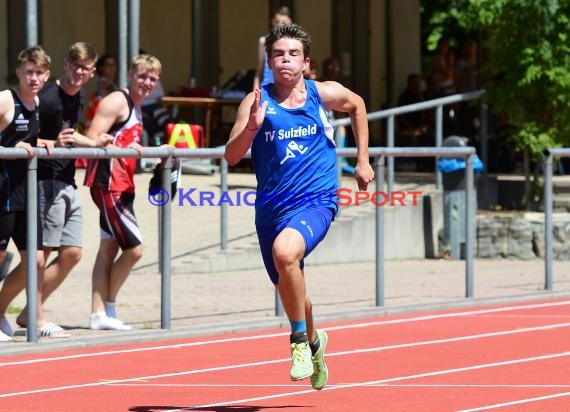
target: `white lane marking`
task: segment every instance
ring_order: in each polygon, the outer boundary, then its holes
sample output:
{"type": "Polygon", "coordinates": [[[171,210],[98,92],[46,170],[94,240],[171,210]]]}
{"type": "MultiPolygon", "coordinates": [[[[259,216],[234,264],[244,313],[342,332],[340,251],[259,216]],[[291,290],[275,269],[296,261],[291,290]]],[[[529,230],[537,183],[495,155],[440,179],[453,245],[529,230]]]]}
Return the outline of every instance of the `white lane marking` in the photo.
{"type": "MultiPolygon", "coordinates": [[[[288,336],[290,332],[281,332],[277,333],[231,338],[218,339],[168,345],[148,346],[136,348],[94,352],[63,356],[40,358],[20,361],[4,362],[0,363],[0,367],[31,364],[47,362],[61,361],[84,358],[150,351],[167,350],[206,345],[272,338],[277,337],[288,336]]],[[[528,309],[534,309],[570,305],[570,300],[562,301],[534,304],[509,306],[477,310],[446,313],[413,317],[362,323],[324,328],[328,331],[351,329],[358,328],[415,322],[455,317],[468,316],[528,309]]]]}
{"type": "Polygon", "coordinates": [[[361,353],[374,352],[383,350],[398,349],[436,344],[447,343],[471,340],[480,339],[499,336],[512,335],[520,333],[526,333],[561,328],[570,327],[570,322],[567,323],[546,325],[534,327],[516,329],[503,331],[499,331],[480,334],[462,336],[456,337],[437,339],[433,340],[404,343],[373,348],[363,349],[359,349],[352,351],[336,352],[332,354],[327,354],[327,356],[335,356],[356,353],[361,353]]]}
{"type": "MultiPolygon", "coordinates": [[[[0,394],[0,398],[38,393],[57,391],[78,388],[120,383],[131,382],[177,376],[183,376],[211,372],[245,368],[247,367],[268,365],[285,362],[291,362],[289,357],[280,359],[222,366],[178,372],[121,379],[90,383],[40,389],[2,394],[0,394]]],[[[570,323],[555,325],[549,325],[531,328],[519,329],[459,337],[416,342],[354,350],[338,352],[327,353],[327,357],[341,356],[381,351],[444,343],[486,338],[490,337],[521,333],[532,332],[539,330],[552,329],[556,327],[569,327],[570,323]]]]}
{"type": "Polygon", "coordinates": [[[561,393],[531,398],[522,399],[515,401],[508,402],[491,405],[470,409],[466,409],[457,412],[470,412],[487,410],[499,408],[507,406],[518,405],[525,403],[537,402],[539,401],[552,399],[560,397],[570,396],[570,391],[561,393]]]}
{"type": "MultiPolygon", "coordinates": [[[[326,387],[322,389],[324,391],[329,390],[334,390],[374,385],[391,382],[401,381],[411,379],[421,378],[481,369],[537,361],[562,357],[566,356],[570,356],[570,352],[559,353],[511,360],[471,366],[451,369],[435,371],[405,376],[384,379],[359,383],[343,385],[337,385],[333,387],[326,387]]],[[[313,389],[306,391],[300,391],[284,393],[273,395],[228,401],[217,403],[168,410],[164,412],[173,412],[177,411],[216,407],[239,404],[249,402],[279,398],[289,396],[300,395],[310,393],[317,393],[313,389]]]]}
{"type": "MultiPolygon", "coordinates": [[[[519,388],[523,389],[534,388],[542,389],[559,388],[570,388],[570,384],[397,384],[387,383],[385,384],[371,384],[365,385],[370,387],[397,388],[412,388],[416,387],[421,388],[453,388],[457,387],[464,388],[511,388],[515,389],[519,388]]],[[[195,388],[226,387],[252,388],[261,387],[265,388],[272,387],[282,387],[286,388],[297,387],[301,387],[305,388],[307,384],[246,384],[240,383],[230,384],[200,383],[194,384],[190,383],[186,384],[160,383],[112,383],[107,386],[148,388],[149,387],[191,387],[195,388]]],[[[347,384],[332,384],[327,386],[343,386],[347,384]]]]}

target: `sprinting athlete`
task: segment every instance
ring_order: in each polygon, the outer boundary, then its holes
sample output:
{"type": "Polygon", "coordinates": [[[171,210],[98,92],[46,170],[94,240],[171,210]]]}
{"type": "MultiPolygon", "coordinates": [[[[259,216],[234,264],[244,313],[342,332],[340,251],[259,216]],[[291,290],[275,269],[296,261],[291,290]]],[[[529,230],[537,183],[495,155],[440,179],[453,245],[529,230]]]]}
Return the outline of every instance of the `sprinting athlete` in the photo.
{"type": "MultiPolygon", "coordinates": [[[[90,160],[85,177],[85,185],[90,186],[91,196],[100,211],[101,242],[93,270],[92,297],[92,312],[90,318],[90,329],[130,330],[131,326],[117,319],[115,303],[117,295],[134,265],[142,256],[142,238],[133,209],[135,194],[134,176],[136,167],[136,158],[114,158],[90,160]],[[120,247],[122,254],[116,259],[120,247]]],[[[161,63],[155,56],[143,54],[134,58],[129,71],[129,84],[127,89],[113,92],[102,99],[87,133],[94,140],[107,133],[114,136],[112,144],[116,147],[141,149],[142,125],[141,101],[152,92],[160,77],[161,71],[161,63]]]]}
{"type": "Polygon", "coordinates": [[[311,39],[299,25],[291,24],[274,27],[264,41],[274,82],[248,94],[240,104],[225,152],[225,159],[232,165],[240,161],[250,147],[258,185],[255,223],[264,264],[271,280],[277,288],[291,326],[290,345],[292,360],[290,377],[293,381],[310,377],[312,388],[319,390],[325,386],[328,376],[324,355],[328,337],[325,331],[315,329],[311,302],[307,293],[303,269],[304,259],[325,236],[336,213],[337,168],[333,131],[326,114],[330,110],[347,112],[351,118],[358,152],[358,160],[355,175],[360,190],[365,190],[375,176],[368,158],[368,125],[365,105],[361,97],[336,82],[319,82],[303,79],[303,72],[310,64],[311,39]]]}

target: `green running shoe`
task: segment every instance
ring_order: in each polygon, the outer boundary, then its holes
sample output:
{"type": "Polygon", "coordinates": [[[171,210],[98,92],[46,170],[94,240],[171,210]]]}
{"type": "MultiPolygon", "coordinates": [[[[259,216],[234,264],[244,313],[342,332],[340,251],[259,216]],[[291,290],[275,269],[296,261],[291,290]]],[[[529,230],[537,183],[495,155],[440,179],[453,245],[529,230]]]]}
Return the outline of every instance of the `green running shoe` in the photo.
{"type": "Polygon", "coordinates": [[[327,383],[328,375],[328,370],[325,362],[324,355],[327,343],[328,337],[324,330],[316,330],[320,343],[319,348],[316,354],[312,356],[313,372],[311,376],[311,384],[314,389],[319,390],[323,389],[327,383]]]}
{"type": "Polygon", "coordinates": [[[291,347],[292,365],[290,375],[291,380],[301,380],[307,378],[313,374],[313,365],[311,360],[312,356],[308,341],[301,343],[291,343],[291,347]]]}

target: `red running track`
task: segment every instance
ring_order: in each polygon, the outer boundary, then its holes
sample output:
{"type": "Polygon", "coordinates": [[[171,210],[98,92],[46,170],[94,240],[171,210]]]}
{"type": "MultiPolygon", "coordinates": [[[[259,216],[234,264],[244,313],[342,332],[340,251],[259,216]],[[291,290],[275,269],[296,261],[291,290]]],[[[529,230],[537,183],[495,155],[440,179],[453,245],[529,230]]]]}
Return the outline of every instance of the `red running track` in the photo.
{"type": "Polygon", "coordinates": [[[175,411],[180,410],[253,412],[262,411],[555,411],[570,410],[570,300],[555,299],[494,306],[401,315],[322,325],[329,335],[326,360],[330,371],[329,383],[323,391],[312,391],[309,381],[289,382],[288,331],[284,330],[226,335],[141,344],[75,350],[3,358],[0,364],[0,411],[175,411]]]}

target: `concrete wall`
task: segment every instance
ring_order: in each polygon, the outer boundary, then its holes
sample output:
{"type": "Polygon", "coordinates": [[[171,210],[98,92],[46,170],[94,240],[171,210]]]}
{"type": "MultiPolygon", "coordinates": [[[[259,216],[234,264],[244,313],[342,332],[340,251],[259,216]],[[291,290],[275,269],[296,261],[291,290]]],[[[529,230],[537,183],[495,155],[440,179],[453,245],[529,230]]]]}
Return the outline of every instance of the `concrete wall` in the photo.
{"type": "MultiPolygon", "coordinates": [[[[442,228],[441,209],[441,193],[428,194],[432,202],[430,220],[433,224],[426,226],[424,222],[424,208],[425,204],[420,196],[417,206],[412,206],[410,202],[405,206],[393,206],[383,207],[384,213],[384,259],[422,259],[426,257],[426,243],[437,242],[437,231],[442,228]],[[431,228],[427,234],[425,227],[431,228]]],[[[375,208],[362,208],[362,213],[345,217],[341,215],[333,224],[327,236],[314,252],[306,261],[315,264],[325,264],[347,262],[370,261],[375,260],[375,208]],[[347,248],[347,244],[352,246],[347,248]]]]}

